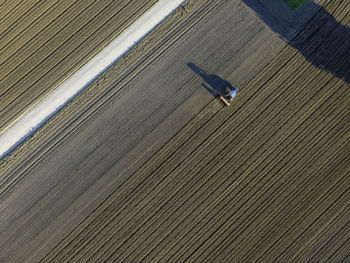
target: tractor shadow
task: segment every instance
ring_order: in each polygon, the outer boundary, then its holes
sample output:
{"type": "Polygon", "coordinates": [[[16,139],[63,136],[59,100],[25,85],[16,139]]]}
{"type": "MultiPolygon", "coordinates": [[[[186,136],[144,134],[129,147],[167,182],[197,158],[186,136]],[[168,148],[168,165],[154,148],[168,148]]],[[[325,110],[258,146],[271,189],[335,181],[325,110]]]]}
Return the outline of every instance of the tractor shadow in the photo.
{"type": "Polygon", "coordinates": [[[292,10],[284,1],[278,0],[265,1],[257,0],[242,0],[269,28],[296,49],[310,62],[316,67],[323,70],[331,73],[335,76],[344,80],[349,83],[350,81],[350,28],[335,19],[326,9],[310,0],[296,10],[292,10]]]}
{"type": "Polygon", "coordinates": [[[223,96],[227,93],[227,89],[233,90],[233,86],[227,81],[214,74],[208,74],[193,63],[191,62],[186,65],[193,71],[201,77],[205,82],[206,83],[202,83],[202,86],[211,94],[215,97],[219,96],[223,96]]]}

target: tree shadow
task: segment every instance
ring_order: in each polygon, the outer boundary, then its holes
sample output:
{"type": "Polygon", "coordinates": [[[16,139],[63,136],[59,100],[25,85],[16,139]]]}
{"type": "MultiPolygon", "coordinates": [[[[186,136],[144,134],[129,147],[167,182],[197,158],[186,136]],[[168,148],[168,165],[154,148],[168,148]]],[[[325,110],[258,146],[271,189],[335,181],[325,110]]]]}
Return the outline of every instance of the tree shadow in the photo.
{"type": "Polygon", "coordinates": [[[223,96],[227,93],[228,89],[233,91],[233,86],[227,81],[214,74],[208,74],[193,63],[189,62],[188,64],[187,62],[187,66],[202,78],[206,83],[202,83],[202,86],[211,94],[215,97],[218,96],[223,96]]]}
{"type": "Polygon", "coordinates": [[[290,45],[297,49],[305,58],[318,68],[327,71],[349,83],[350,81],[350,28],[338,21],[323,7],[312,1],[308,1],[301,7],[293,12],[283,0],[271,0],[267,1],[257,0],[242,0],[245,4],[257,14],[270,29],[276,33],[290,45]]]}

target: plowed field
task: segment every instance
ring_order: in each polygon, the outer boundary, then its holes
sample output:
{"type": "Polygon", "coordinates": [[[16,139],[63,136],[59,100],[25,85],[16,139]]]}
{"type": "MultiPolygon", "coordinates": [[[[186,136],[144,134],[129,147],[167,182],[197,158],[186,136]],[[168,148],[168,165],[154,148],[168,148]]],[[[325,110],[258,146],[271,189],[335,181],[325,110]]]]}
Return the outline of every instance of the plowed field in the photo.
{"type": "Polygon", "coordinates": [[[24,1],[6,1],[0,8],[0,131],[52,90],[93,56],[148,9],[157,0],[141,1],[129,0],[115,1],[107,0],[87,1],[55,0],[42,1],[34,0],[24,1]]]}
{"type": "Polygon", "coordinates": [[[97,80],[2,163],[0,169],[0,261],[89,262],[347,262],[349,241],[349,176],[350,94],[348,76],[350,51],[349,14],[349,1],[319,1],[317,5],[305,5],[312,11],[298,30],[287,35],[291,37],[289,45],[277,35],[241,1],[212,1],[190,0],[130,53],[97,80]],[[240,90],[230,108],[224,107],[213,95],[221,92],[224,79],[240,90]]]}

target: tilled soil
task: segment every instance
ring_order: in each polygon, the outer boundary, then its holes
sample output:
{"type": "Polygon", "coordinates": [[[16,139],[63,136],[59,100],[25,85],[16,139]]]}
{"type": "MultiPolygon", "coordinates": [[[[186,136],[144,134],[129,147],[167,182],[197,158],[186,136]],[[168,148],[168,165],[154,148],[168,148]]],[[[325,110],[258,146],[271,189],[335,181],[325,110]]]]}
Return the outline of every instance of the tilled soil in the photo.
{"type": "Polygon", "coordinates": [[[0,127],[0,132],[13,121],[55,88],[70,75],[85,63],[114,38],[148,9],[156,0],[143,1],[127,0],[120,1],[102,0],[73,1],[67,0],[59,1],[55,0],[45,1],[8,1],[0,7],[1,18],[0,23],[0,127]]]}
{"type": "Polygon", "coordinates": [[[347,1],[326,1],[288,45],[271,32],[239,1],[189,1],[185,7],[177,12],[127,56],[113,67],[1,164],[0,257],[4,262],[21,260],[51,262],[181,262],[185,261],[214,262],[345,262],[348,256],[349,172],[349,83],[338,76],[345,76],[349,53],[349,21],[347,1]],[[226,108],[212,95],[219,85],[218,76],[230,82],[239,92],[230,108],[226,108]],[[205,71],[201,77],[187,66],[189,61],[205,71]],[[323,60],[324,69],[314,62],[326,54],[331,58],[323,60]],[[332,16],[341,23],[334,25],[332,16]]]}

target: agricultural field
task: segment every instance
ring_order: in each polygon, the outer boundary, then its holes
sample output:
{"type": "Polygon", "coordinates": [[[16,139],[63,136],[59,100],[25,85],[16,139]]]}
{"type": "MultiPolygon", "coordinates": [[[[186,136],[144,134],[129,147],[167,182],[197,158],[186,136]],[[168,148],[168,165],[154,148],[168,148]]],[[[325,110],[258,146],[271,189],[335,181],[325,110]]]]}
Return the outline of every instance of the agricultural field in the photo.
{"type": "Polygon", "coordinates": [[[39,1],[35,0],[23,1],[13,0],[15,1],[5,1],[0,7],[0,53],[0,132],[13,121],[55,88],[70,75],[92,57],[150,7],[156,0],[145,1],[125,0],[120,1],[102,0],[73,1],[67,0],[56,1],[52,0],[46,1],[39,1]]]}
{"type": "Polygon", "coordinates": [[[0,164],[0,262],[225,262],[346,262],[349,230],[349,145],[350,97],[348,64],[350,55],[348,1],[326,0],[304,6],[310,12],[297,22],[298,28],[289,27],[286,15],[276,20],[264,17],[266,7],[254,5],[254,1],[190,0],[146,38],[130,53],[113,66],[0,164]],[[224,107],[215,97],[223,91],[227,82],[240,90],[230,108],[224,107]]]}

